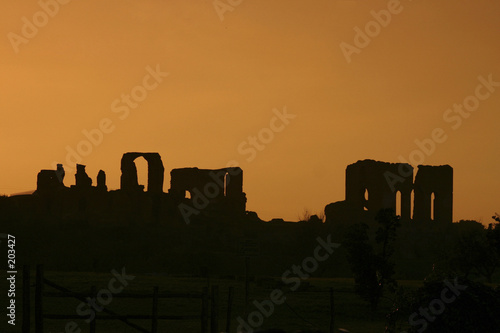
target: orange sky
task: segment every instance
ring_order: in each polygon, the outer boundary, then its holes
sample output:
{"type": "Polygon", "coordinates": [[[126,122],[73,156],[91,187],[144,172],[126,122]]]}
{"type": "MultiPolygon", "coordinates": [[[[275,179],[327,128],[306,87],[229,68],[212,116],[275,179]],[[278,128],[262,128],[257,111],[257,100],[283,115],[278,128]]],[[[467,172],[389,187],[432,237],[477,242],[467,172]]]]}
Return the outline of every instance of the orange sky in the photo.
{"type": "MultiPolygon", "coordinates": [[[[231,160],[237,160],[244,171],[244,190],[248,196],[247,209],[256,211],[263,220],[278,217],[295,221],[306,207],[313,213],[320,213],[328,203],[344,199],[345,166],[363,158],[399,163],[399,155],[407,159],[418,148],[414,141],[428,139],[435,128],[443,129],[447,140],[437,144],[434,152],[424,156],[423,164],[435,165],[448,164],[454,168],[454,220],[475,219],[490,224],[493,212],[500,212],[498,168],[500,87],[478,88],[482,98],[466,118],[445,112],[455,104],[473,101],[480,76],[500,83],[499,1],[486,0],[465,1],[397,0],[386,1],[222,0],[215,2],[228,10],[217,13],[213,1],[151,0],[62,1],[56,9],[53,0],[42,0],[53,16],[42,14],[38,1],[11,1],[0,14],[0,32],[4,37],[0,45],[0,84],[1,136],[0,193],[10,194],[35,189],[38,170],[51,168],[54,161],[66,164],[66,185],[74,184],[73,165],[67,165],[67,147],[85,149],[83,131],[98,128],[103,120],[107,131],[81,160],[94,182],[99,169],[105,169],[110,189],[119,188],[120,156],[127,151],[160,152],[166,169],[164,191],[169,189],[169,170],[180,167],[221,168],[231,160]],[[371,37],[346,59],[341,47],[342,42],[355,46],[356,27],[364,31],[367,23],[371,37]],[[285,110],[295,117],[283,126],[273,121],[275,132],[266,131],[276,112],[285,110]],[[374,22],[373,12],[389,9],[393,12],[383,25],[374,22]],[[151,76],[145,80],[149,90],[142,88],[148,68],[170,73],[156,81],[151,76]],[[267,142],[251,154],[249,137],[260,136],[267,142]],[[129,108],[121,98],[132,92],[141,100],[129,108]],[[34,22],[38,24],[35,31],[28,28],[34,22]]],[[[144,172],[146,163],[138,163],[138,168],[144,172]]]]}

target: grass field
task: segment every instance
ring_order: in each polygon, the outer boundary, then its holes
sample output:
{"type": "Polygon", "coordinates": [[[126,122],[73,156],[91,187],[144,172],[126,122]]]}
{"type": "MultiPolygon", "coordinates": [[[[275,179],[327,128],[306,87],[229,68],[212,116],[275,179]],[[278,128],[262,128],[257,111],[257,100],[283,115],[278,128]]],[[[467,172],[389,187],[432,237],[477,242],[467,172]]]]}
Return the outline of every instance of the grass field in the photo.
{"type": "MultiPolygon", "coordinates": [[[[293,332],[298,329],[318,329],[328,331],[330,323],[330,288],[334,289],[335,315],[335,328],[347,328],[350,332],[369,333],[384,332],[386,314],[390,311],[391,301],[385,298],[376,313],[372,313],[364,301],[353,292],[354,285],[352,279],[308,278],[297,291],[291,291],[287,285],[279,285],[280,277],[258,277],[250,283],[248,312],[258,311],[252,301],[260,302],[270,299],[270,293],[278,287],[285,292],[286,300],[283,304],[275,306],[270,317],[264,317],[262,328],[278,327],[293,332]]],[[[242,278],[228,277],[221,277],[209,279],[196,277],[137,275],[121,292],[143,294],[152,292],[154,286],[158,286],[161,292],[188,292],[201,291],[207,284],[219,286],[219,331],[224,332],[226,324],[227,302],[228,290],[231,285],[234,289],[234,297],[232,309],[230,332],[236,332],[238,317],[245,318],[244,297],[244,282],[242,278]]],[[[75,292],[87,292],[93,284],[99,290],[108,288],[108,283],[113,277],[112,273],[97,273],[45,272],[45,278],[75,292]]],[[[168,299],[159,301],[159,315],[198,315],[201,311],[201,301],[197,299],[168,299]]],[[[143,299],[113,298],[106,308],[122,315],[129,314],[152,314],[152,299],[143,299]]],[[[44,302],[44,313],[61,314],[76,314],[81,301],[69,298],[53,298],[45,297],[44,302]]],[[[171,321],[159,320],[159,332],[200,332],[200,320],[171,321]]],[[[59,333],[64,332],[89,332],[89,324],[82,320],[74,320],[77,326],[71,330],[65,330],[66,324],[73,320],[49,320],[45,319],[45,332],[59,333]]],[[[99,333],[138,332],[124,323],[114,320],[98,320],[104,313],[98,313],[96,326],[99,333]]],[[[16,328],[6,324],[6,319],[2,320],[2,333],[20,332],[21,326],[22,292],[21,274],[18,274],[16,301],[17,311],[16,328]]],[[[32,271],[31,305],[32,331],[34,333],[34,271],[32,271]]],[[[421,281],[400,281],[400,284],[413,289],[421,285],[421,281]]],[[[134,320],[133,322],[147,329],[151,328],[151,322],[146,320],[134,320]]],[[[1,293],[0,304],[7,304],[6,293],[1,293]]],[[[56,291],[49,287],[45,287],[45,291],[56,291]]]]}

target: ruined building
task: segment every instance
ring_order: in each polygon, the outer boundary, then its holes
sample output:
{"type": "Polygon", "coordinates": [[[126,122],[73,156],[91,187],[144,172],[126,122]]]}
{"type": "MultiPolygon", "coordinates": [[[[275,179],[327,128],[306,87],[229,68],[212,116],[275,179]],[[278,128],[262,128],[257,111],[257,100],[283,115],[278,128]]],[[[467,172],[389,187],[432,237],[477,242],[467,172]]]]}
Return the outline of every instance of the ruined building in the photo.
{"type": "Polygon", "coordinates": [[[37,178],[37,191],[40,193],[49,193],[55,191],[64,187],[63,183],[64,175],[65,175],[64,170],[62,164],[57,164],[57,170],[42,170],[38,173],[37,178]]]}
{"type": "Polygon", "coordinates": [[[210,170],[194,168],[175,169],[171,171],[171,187],[167,193],[163,193],[164,177],[164,167],[160,155],[156,153],[129,152],[124,154],[121,160],[120,190],[107,191],[105,171],[100,170],[97,176],[97,186],[92,186],[92,180],[85,171],[85,165],[76,164],[75,184],[68,188],[63,184],[64,168],[59,164],[57,170],[40,170],[37,181],[37,189],[34,194],[44,202],[38,210],[42,215],[54,215],[54,207],[59,207],[58,215],[83,217],[94,216],[106,216],[106,220],[145,220],[170,222],[175,221],[187,222],[192,219],[226,217],[242,217],[246,211],[246,196],[243,190],[243,171],[239,168],[227,168],[210,170]],[[141,156],[148,162],[148,176],[147,187],[138,183],[137,168],[134,161],[141,156]]]}
{"type": "MultiPolygon", "coordinates": [[[[64,172],[62,165],[58,165],[57,170],[42,170],[38,175],[36,197],[40,198],[38,208],[32,211],[53,217],[62,216],[78,216],[94,220],[104,216],[107,221],[127,221],[180,222],[184,224],[194,220],[200,221],[224,218],[230,219],[246,216],[246,196],[243,190],[243,172],[239,167],[215,169],[181,168],[170,171],[170,188],[166,194],[163,190],[164,182],[164,166],[159,153],[147,153],[132,152],[124,154],[121,160],[120,190],[108,191],[105,172],[101,170],[97,176],[96,187],[86,172],[84,165],[77,165],[76,184],[68,188],[63,184],[64,172]],[[137,169],[134,161],[141,156],[148,162],[148,176],[147,187],[138,183],[137,169]]],[[[452,223],[453,181],[453,169],[449,166],[419,166],[416,173],[411,165],[403,163],[388,163],[371,160],[363,160],[347,166],[345,182],[345,200],[329,204],[325,207],[326,223],[347,223],[373,220],[378,211],[384,208],[391,208],[400,216],[402,221],[415,221],[452,223]]]]}
{"type": "Polygon", "coordinates": [[[138,184],[137,168],[134,162],[138,157],[142,157],[148,162],[148,177],[147,192],[154,193],[163,193],[164,167],[160,155],[157,153],[141,153],[133,152],[131,153],[125,153],[121,160],[121,179],[120,177],[121,190],[129,191],[144,190],[143,186],[138,184]]]}
{"type": "Polygon", "coordinates": [[[371,219],[382,208],[392,208],[400,216],[402,221],[437,221],[445,223],[452,223],[453,183],[453,170],[449,165],[439,166],[427,166],[419,165],[414,179],[414,171],[411,165],[403,163],[388,163],[371,160],[363,160],[350,165],[346,168],[346,175],[345,200],[330,204],[325,207],[326,222],[337,222],[360,221],[371,219]]]}
{"type": "Polygon", "coordinates": [[[171,174],[171,186],[168,193],[176,200],[196,200],[196,198],[203,198],[211,210],[221,213],[237,214],[239,212],[244,212],[246,204],[246,194],[242,191],[243,181],[243,171],[238,167],[233,167],[214,170],[191,168],[172,169],[171,174]]]}

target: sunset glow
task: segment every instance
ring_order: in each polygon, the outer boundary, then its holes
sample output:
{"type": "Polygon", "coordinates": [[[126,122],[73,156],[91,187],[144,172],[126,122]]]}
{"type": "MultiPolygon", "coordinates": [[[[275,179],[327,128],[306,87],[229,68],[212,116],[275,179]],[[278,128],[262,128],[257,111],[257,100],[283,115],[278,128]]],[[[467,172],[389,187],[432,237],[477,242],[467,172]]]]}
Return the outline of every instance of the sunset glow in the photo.
{"type": "MultiPolygon", "coordinates": [[[[0,45],[1,137],[0,193],[9,195],[36,189],[36,174],[42,169],[54,169],[57,163],[63,163],[66,170],[65,186],[74,184],[75,163],[84,164],[95,185],[98,170],[106,171],[108,189],[120,188],[120,159],[124,152],[159,152],[165,167],[164,192],[169,191],[170,169],[188,167],[214,169],[237,163],[243,170],[243,188],[247,198],[247,210],[256,211],[263,220],[275,218],[296,221],[305,209],[318,215],[328,203],[345,199],[345,166],[363,159],[431,165],[451,165],[454,170],[454,220],[471,219],[488,224],[499,207],[500,79],[500,45],[498,41],[500,1],[432,1],[428,0],[348,1],[261,0],[222,2],[230,7],[218,7],[216,1],[107,0],[101,1],[44,0],[13,2],[0,15],[0,30],[4,37],[0,45]]],[[[146,184],[146,162],[138,159],[139,183],[146,184]]]]}

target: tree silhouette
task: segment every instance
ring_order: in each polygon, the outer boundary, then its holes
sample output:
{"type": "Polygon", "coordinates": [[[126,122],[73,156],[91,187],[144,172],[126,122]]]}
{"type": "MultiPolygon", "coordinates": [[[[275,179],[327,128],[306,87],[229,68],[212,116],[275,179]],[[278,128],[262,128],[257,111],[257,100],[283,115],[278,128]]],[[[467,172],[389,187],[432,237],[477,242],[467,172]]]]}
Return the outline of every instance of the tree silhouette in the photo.
{"type": "Polygon", "coordinates": [[[394,288],[397,284],[393,277],[394,273],[394,264],[390,259],[394,252],[394,242],[396,238],[396,231],[399,226],[399,216],[395,216],[393,209],[383,209],[375,216],[379,226],[375,235],[375,242],[379,245],[380,249],[376,252],[370,241],[368,233],[369,228],[367,224],[361,223],[353,225],[348,231],[346,235],[346,246],[348,253],[348,259],[354,276],[355,284],[355,292],[361,297],[370,303],[372,310],[376,310],[386,287],[394,288]]]}
{"type": "Polygon", "coordinates": [[[480,332],[497,332],[500,324],[500,293],[489,287],[477,282],[444,274],[434,274],[425,279],[423,287],[419,288],[412,296],[406,298],[404,302],[397,304],[397,311],[390,315],[386,329],[386,333],[395,333],[401,331],[395,327],[407,327],[410,322],[410,327],[404,332],[415,333],[419,332],[434,333],[480,332]],[[452,301],[445,303],[441,300],[444,293],[452,296],[452,301]],[[437,303],[442,303],[442,310],[436,312],[437,303]],[[456,287],[450,290],[450,285],[456,287]]]}
{"type": "Polygon", "coordinates": [[[486,278],[491,283],[492,277],[496,270],[500,265],[500,223],[490,224],[487,229],[481,228],[470,229],[459,238],[451,263],[453,267],[463,274],[467,279],[473,273],[486,278]]]}
{"type": "Polygon", "coordinates": [[[456,254],[457,258],[458,268],[468,277],[469,273],[474,272],[481,276],[484,276],[491,283],[491,278],[498,265],[498,257],[495,250],[491,245],[492,245],[488,239],[486,231],[482,231],[480,232],[476,232],[464,236],[459,240],[456,254]]]}

